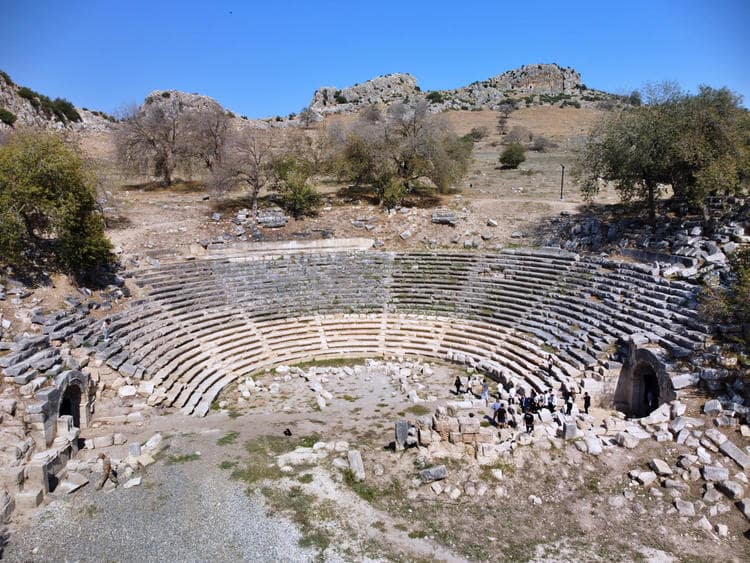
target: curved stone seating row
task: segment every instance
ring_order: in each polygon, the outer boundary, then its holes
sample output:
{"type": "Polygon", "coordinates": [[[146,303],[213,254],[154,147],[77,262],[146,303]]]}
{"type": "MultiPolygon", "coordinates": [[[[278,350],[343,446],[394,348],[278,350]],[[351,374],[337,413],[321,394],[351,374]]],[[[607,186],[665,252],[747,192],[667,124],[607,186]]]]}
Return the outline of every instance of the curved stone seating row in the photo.
{"type": "MultiPolygon", "coordinates": [[[[112,342],[96,347],[107,362],[127,375],[152,379],[158,391],[153,399],[182,409],[186,413],[205,414],[222,388],[235,379],[276,364],[325,356],[403,355],[452,360],[477,366],[504,383],[538,390],[571,388],[607,357],[617,339],[648,332],[660,344],[671,349],[693,349],[702,344],[705,332],[690,309],[696,295],[689,285],[656,277],[643,265],[617,263],[597,257],[585,258],[555,250],[509,250],[495,254],[468,254],[357,252],[293,255],[249,261],[225,259],[175,263],[136,273],[136,281],[147,290],[148,296],[112,318],[112,342]]],[[[70,338],[97,339],[96,325],[88,319],[61,320],[58,333],[70,338]]]]}

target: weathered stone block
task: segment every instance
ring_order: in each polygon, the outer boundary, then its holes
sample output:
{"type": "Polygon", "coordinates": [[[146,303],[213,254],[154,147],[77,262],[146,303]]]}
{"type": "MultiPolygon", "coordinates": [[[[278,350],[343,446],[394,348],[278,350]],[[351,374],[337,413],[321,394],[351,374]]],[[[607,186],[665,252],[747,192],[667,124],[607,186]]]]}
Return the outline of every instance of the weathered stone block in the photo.
{"type": "Polygon", "coordinates": [[[726,481],[729,477],[729,473],[727,469],[723,467],[719,466],[704,466],[701,471],[703,478],[707,481],[715,482],[718,481],[726,481]]]}
{"type": "Polygon", "coordinates": [[[365,470],[362,458],[360,452],[357,450],[349,450],[347,455],[348,457],[349,466],[354,476],[355,480],[360,482],[365,480],[365,470]]]}
{"type": "Polygon", "coordinates": [[[719,450],[721,453],[735,461],[738,465],[744,469],[748,469],[750,466],[750,457],[736,446],[735,444],[727,439],[719,445],[719,450]]]}
{"type": "Polygon", "coordinates": [[[663,460],[654,457],[650,463],[651,468],[660,476],[665,476],[672,475],[673,472],[669,465],[663,460]]]}
{"type": "Polygon", "coordinates": [[[445,479],[447,476],[447,470],[445,465],[441,465],[425,469],[420,472],[420,477],[423,483],[429,483],[431,482],[445,479]]]}
{"type": "Polygon", "coordinates": [[[744,489],[742,485],[732,480],[725,480],[727,481],[722,481],[716,484],[716,488],[726,495],[729,499],[738,499],[743,497],[744,493],[744,489]]]}
{"type": "Polygon", "coordinates": [[[25,508],[34,508],[40,505],[44,496],[44,492],[42,488],[32,488],[16,494],[15,502],[18,507],[25,508]]]}
{"type": "Polygon", "coordinates": [[[395,424],[395,444],[397,450],[403,450],[406,446],[407,438],[410,425],[407,420],[398,420],[395,424]]]}
{"type": "Polygon", "coordinates": [[[722,409],[721,402],[715,399],[713,399],[706,402],[703,407],[704,413],[710,416],[714,416],[720,413],[722,409]]]}
{"type": "Polygon", "coordinates": [[[93,438],[93,446],[95,449],[109,447],[114,444],[114,438],[112,434],[109,435],[101,436],[93,438]]]}

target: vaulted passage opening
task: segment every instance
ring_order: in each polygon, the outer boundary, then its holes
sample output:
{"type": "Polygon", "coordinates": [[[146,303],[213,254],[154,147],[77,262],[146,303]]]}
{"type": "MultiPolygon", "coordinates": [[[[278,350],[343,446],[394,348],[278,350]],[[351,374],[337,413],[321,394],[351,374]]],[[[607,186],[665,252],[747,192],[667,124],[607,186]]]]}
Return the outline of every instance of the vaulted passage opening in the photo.
{"type": "Polygon", "coordinates": [[[59,415],[70,415],[73,419],[73,425],[78,428],[80,428],[80,416],[81,394],[80,388],[76,385],[69,385],[66,389],[60,403],[59,415]]]}
{"type": "Polygon", "coordinates": [[[660,402],[658,378],[653,368],[650,364],[644,362],[637,365],[634,370],[633,379],[632,401],[631,406],[632,414],[639,417],[646,416],[659,406],[660,402]]]}

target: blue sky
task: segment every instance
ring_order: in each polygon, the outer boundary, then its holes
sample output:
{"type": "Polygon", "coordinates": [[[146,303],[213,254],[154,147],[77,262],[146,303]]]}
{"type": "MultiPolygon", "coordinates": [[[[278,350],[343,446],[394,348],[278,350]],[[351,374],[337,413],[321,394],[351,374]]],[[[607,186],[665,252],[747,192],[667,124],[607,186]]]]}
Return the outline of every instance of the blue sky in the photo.
{"type": "Polygon", "coordinates": [[[48,95],[66,97],[79,106],[111,112],[126,104],[141,101],[153,89],[174,89],[210,95],[237,113],[260,117],[295,112],[308,104],[315,89],[323,85],[343,87],[390,71],[414,74],[423,90],[454,88],[528,63],[553,62],[578,69],[587,86],[623,94],[650,82],[670,80],[693,92],[699,84],[728,87],[750,101],[750,0],[658,1],[503,1],[350,1],[181,2],[4,0],[0,22],[0,69],[7,71],[15,81],[48,95]]]}

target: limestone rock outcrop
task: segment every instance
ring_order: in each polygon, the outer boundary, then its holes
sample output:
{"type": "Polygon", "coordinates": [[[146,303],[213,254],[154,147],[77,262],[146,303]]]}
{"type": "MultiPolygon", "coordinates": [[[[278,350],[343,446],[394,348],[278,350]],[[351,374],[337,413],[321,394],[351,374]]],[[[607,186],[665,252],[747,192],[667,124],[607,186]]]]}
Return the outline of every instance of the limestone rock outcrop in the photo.
{"type": "Polygon", "coordinates": [[[433,112],[449,109],[497,109],[502,103],[530,96],[547,96],[553,99],[578,98],[585,89],[578,72],[571,68],[563,68],[556,64],[534,64],[520,67],[457,89],[428,92],[422,92],[413,76],[409,74],[387,74],[347,88],[323,87],[314,93],[310,106],[312,110],[322,114],[354,112],[364,104],[383,104],[420,99],[430,101],[433,112]]]}
{"type": "Polygon", "coordinates": [[[409,74],[396,73],[376,77],[363,83],[340,89],[328,86],[318,89],[314,94],[310,105],[311,109],[320,113],[335,113],[355,111],[359,105],[376,104],[386,104],[411,99],[422,96],[415,77],[409,74]]]}

